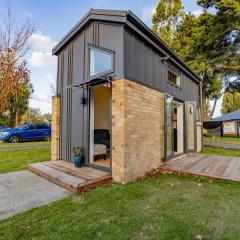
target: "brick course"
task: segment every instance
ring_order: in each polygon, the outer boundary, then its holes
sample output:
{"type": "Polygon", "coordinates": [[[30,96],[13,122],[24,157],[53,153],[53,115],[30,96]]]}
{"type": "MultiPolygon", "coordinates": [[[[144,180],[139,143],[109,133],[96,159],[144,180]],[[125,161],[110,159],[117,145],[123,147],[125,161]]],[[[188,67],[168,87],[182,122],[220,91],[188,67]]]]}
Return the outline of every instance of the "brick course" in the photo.
{"type": "Polygon", "coordinates": [[[112,86],[112,175],[114,181],[124,183],[128,182],[145,175],[145,173],[155,168],[159,167],[162,162],[164,151],[164,94],[160,92],[125,79],[113,81],[112,86]]]}
{"type": "Polygon", "coordinates": [[[60,128],[59,130],[60,118],[60,97],[58,96],[54,96],[52,99],[52,120],[51,143],[51,160],[59,160],[59,134],[60,128]]]}

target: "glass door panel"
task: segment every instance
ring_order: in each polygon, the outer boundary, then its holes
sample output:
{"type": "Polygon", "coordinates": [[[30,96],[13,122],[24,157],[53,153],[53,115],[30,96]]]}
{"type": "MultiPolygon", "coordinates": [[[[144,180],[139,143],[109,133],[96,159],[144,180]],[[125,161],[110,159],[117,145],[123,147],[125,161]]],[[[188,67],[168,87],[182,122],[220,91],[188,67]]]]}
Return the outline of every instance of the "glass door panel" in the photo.
{"type": "Polygon", "coordinates": [[[165,152],[166,156],[166,160],[170,158],[173,154],[173,134],[172,117],[172,106],[173,98],[171,96],[167,95],[166,96],[166,104],[165,102],[166,114],[165,124],[166,128],[165,130],[166,140],[166,148],[165,152]]]}

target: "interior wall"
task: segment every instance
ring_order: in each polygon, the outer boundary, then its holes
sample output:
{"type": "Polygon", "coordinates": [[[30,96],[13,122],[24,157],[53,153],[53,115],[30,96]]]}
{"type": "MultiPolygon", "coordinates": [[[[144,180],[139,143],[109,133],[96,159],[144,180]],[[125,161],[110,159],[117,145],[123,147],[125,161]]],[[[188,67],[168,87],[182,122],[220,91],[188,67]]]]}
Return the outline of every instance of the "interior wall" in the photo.
{"type": "Polygon", "coordinates": [[[94,98],[94,128],[97,129],[110,129],[110,123],[111,115],[110,117],[111,111],[110,105],[111,99],[111,88],[109,87],[101,86],[97,86],[93,88],[94,98]]]}

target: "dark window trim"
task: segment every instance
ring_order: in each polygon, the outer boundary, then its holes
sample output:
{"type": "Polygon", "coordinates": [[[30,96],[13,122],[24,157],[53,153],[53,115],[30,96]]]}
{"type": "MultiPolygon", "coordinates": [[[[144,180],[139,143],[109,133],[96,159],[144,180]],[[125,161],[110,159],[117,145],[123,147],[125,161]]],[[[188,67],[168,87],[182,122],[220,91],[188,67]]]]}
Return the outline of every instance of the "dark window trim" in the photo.
{"type": "Polygon", "coordinates": [[[108,49],[94,45],[89,43],[88,46],[88,76],[89,80],[91,80],[101,76],[106,76],[106,75],[114,73],[115,69],[115,52],[109,49],[108,49]],[[98,74],[96,74],[92,76],[90,76],[90,61],[91,61],[90,57],[90,53],[91,49],[96,49],[96,50],[109,55],[111,58],[112,69],[110,70],[105,71],[98,74]]]}
{"type": "Polygon", "coordinates": [[[176,87],[182,90],[182,74],[175,70],[170,66],[168,66],[167,71],[167,82],[171,85],[176,87]],[[180,85],[174,84],[174,83],[169,81],[168,78],[168,72],[170,72],[175,75],[177,76],[175,77],[179,77],[180,81],[180,85]]]}

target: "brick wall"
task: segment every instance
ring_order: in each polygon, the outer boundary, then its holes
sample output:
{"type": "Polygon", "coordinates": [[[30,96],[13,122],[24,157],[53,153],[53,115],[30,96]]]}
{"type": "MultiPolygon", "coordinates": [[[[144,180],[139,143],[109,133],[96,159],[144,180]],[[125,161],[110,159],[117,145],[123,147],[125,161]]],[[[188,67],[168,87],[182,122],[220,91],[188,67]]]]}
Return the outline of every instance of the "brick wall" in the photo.
{"type": "Polygon", "coordinates": [[[112,86],[112,174],[114,181],[124,183],[128,182],[145,175],[145,173],[155,168],[159,167],[162,162],[164,151],[164,94],[160,92],[124,79],[122,80],[113,81],[112,86]]]}
{"type": "Polygon", "coordinates": [[[60,97],[58,96],[54,96],[52,99],[52,124],[51,141],[51,160],[58,160],[59,158],[59,135],[60,113],[60,97]]]}

